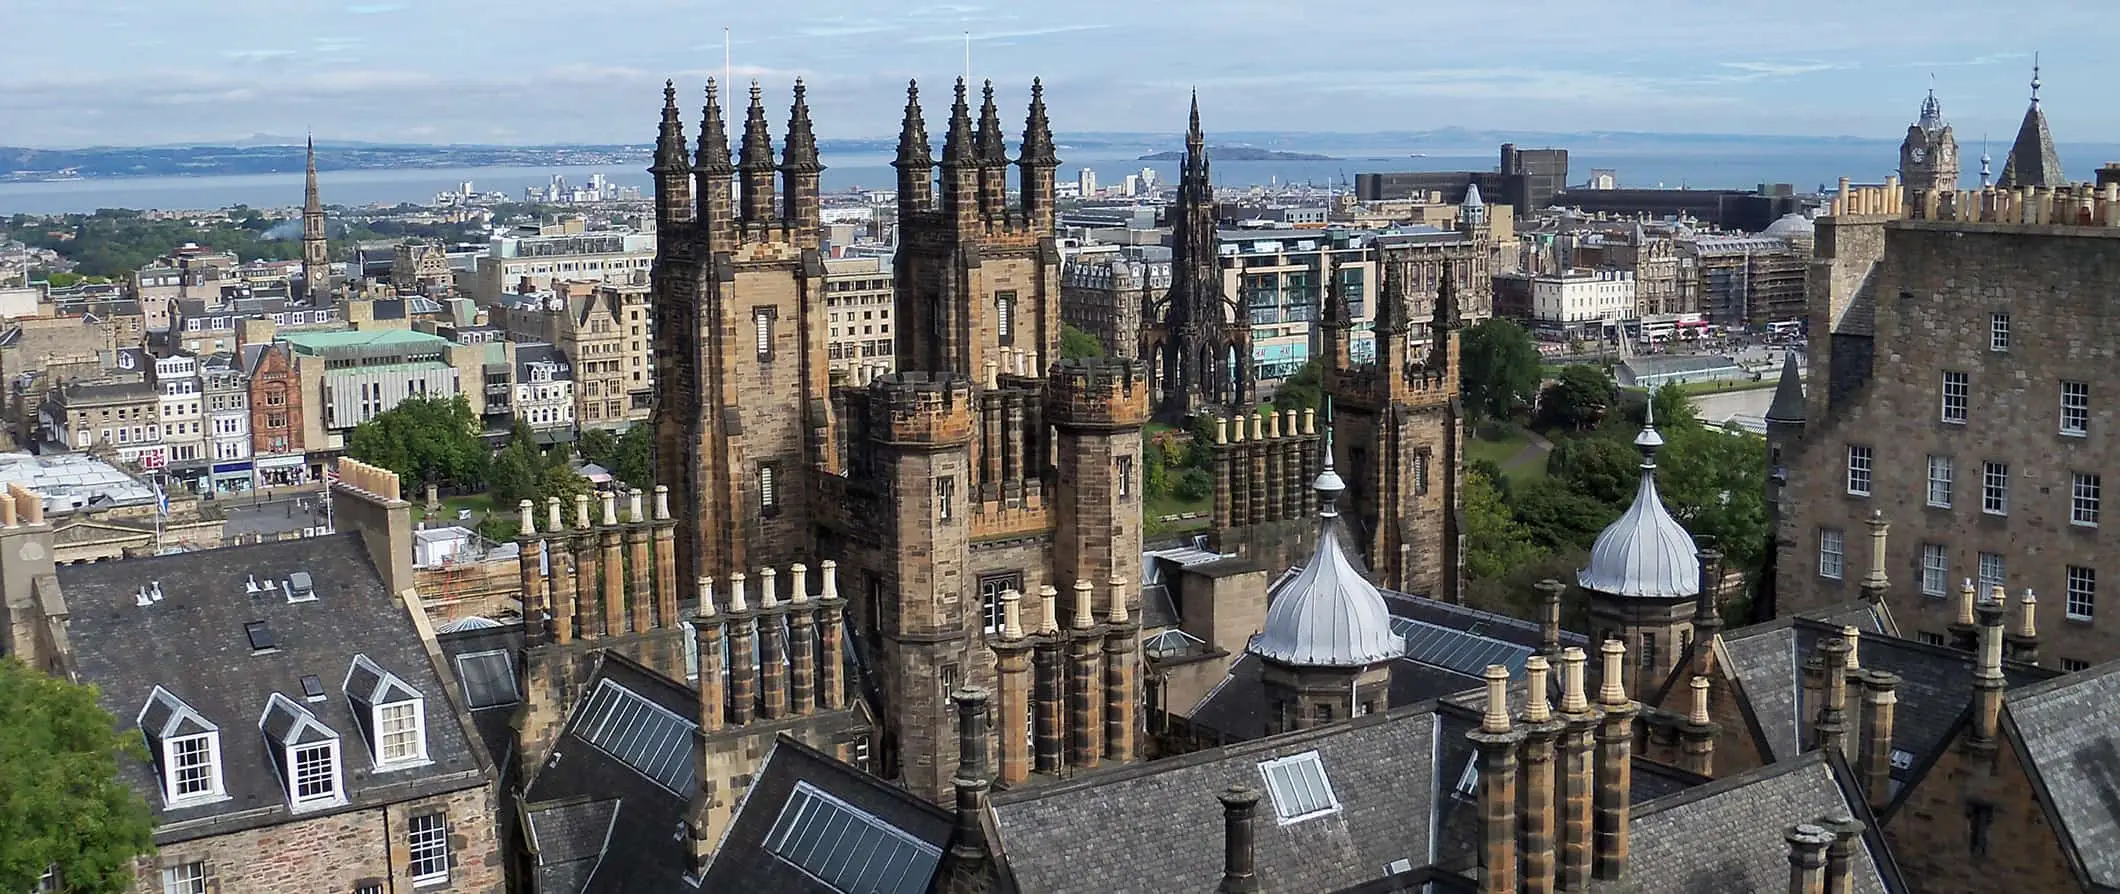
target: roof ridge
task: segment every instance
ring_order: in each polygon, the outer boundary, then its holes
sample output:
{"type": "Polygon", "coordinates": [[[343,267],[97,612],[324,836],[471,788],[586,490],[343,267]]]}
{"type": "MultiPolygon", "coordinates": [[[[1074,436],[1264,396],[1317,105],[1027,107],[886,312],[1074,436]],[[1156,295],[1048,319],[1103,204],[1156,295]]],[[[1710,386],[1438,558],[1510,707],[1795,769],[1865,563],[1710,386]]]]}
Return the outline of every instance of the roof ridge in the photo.
{"type": "Polygon", "coordinates": [[[1680,806],[1690,804],[1745,787],[1760,781],[1815,768],[1825,768],[1831,774],[1823,751],[1811,749],[1783,759],[1770,762],[1734,775],[1718,777],[1709,782],[1634,805],[1630,813],[1636,819],[1680,806]]]}
{"type": "MultiPolygon", "coordinates": [[[[2004,699],[2005,708],[2013,703],[2022,705],[2039,699],[2066,691],[2076,686],[2088,684],[2120,672],[2120,660],[2106,662],[2077,672],[2064,672],[2050,678],[2009,690],[2004,699]]],[[[2032,664],[2025,667],[2037,667],[2032,664]]]]}

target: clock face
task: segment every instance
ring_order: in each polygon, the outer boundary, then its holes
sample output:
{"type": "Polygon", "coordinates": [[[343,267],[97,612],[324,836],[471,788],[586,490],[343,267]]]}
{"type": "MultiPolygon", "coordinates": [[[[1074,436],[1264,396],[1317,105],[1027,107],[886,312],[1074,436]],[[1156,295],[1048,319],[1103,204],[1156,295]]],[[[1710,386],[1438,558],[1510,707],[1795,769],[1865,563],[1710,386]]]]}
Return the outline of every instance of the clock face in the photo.
{"type": "Polygon", "coordinates": [[[1926,152],[1923,148],[1916,147],[1910,150],[1911,161],[1918,163],[1925,161],[1926,152]]]}

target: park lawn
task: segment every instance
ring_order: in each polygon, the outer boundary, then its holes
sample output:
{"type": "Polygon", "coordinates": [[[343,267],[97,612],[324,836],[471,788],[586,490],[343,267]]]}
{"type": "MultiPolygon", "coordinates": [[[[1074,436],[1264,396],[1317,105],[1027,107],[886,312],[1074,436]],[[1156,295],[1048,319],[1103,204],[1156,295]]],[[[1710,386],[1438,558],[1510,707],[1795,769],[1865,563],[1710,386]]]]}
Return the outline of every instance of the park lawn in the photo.
{"type": "Polygon", "coordinates": [[[441,498],[441,510],[430,515],[426,510],[423,495],[417,492],[407,495],[413,507],[414,521],[432,521],[443,524],[456,524],[458,510],[471,509],[474,517],[464,522],[466,526],[473,526],[494,508],[490,496],[485,493],[448,496],[441,498]]]}
{"type": "Polygon", "coordinates": [[[1535,450],[1526,461],[1514,464],[1510,462],[1523,454],[1532,444],[1525,431],[1513,425],[1489,426],[1488,434],[1496,435],[1492,438],[1476,436],[1465,442],[1465,460],[1468,465],[1483,459],[1491,462],[1503,470],[1505,476],[1519,482],[1539,479],[1546,475],[1548,452],[1535,450]]]}
{"type": "Polygon", "coordinates": [[[1183,501],[1174,496],[1164,495],[1144,500],[1143,535],[1148,540],[1196,530],[1206,530],[1211,520],[1212,496],[1196,501],[1183,501]],[[1162,517],[1168,515],[1182,515],[1186,513],[1198,513],[1199,517],[1168,522],[1162,521],[1162,517]]]}
{"type": "Polygon", "coordinates": [[[1714,381],[1681,383],[1680,388],[1683,394],[1692,395],[1706,394],[1730,391],[1756,390],[1776,387],[1779,381],[1778,376],[1768,376],[1758,380],[1714,381]]]}

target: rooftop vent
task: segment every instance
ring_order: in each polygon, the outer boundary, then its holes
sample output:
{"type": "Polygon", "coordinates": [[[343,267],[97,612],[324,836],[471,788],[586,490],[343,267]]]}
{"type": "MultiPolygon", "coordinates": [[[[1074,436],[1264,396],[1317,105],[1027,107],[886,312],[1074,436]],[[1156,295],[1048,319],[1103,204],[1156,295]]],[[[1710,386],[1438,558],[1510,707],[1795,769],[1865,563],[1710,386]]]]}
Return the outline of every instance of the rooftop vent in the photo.
{"type": "Polygon", "coordinates": [[[248,576],[246,583],[246,594],[255,595],[261,592],[261,588],[254,574],[248,576]]]}
{"type": "Polygon", "coordinates": [[[289,603],[316,601],[317,596],[311,575],[305,571],[296,571],[291,574],[286,585],[286,598],[289,603]]]}
{"type": "Polygon", "coordinates": [[[253,621],[245,624],[245,631],[254,653],[276,650],[276,642],[272,631],[266,621],[253,621]]]}
{"type": "Polygon", "coordinates": [[[136,596],[136,607],[147,607],[152,605],[152,600],[147,587],[141,586],[136,596]]]}
{"type": "Polygon", "coordinates": [[[319,702],[324,701],[326,697],[324,688],[319,677],[315,675],[304,675],[299,679],[307,702],[319,702]]]}

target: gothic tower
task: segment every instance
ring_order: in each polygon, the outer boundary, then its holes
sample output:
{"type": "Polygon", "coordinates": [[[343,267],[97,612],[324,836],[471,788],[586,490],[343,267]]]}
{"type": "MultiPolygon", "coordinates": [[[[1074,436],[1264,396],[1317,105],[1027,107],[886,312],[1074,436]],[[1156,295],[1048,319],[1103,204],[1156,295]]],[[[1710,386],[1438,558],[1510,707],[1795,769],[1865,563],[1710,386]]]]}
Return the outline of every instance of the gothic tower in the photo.
{"type": "Polygon", "coordinates": [[[1460,206],[1457,228],[1471,242],[1472,252],[1463,269],[1466,291],[1459,300],[1468,306],[1460,307],[1460,312],[1476,319],[1484,319],[1492,315],[1492,279],[1496,264],[1497,249],[1494,242],[1489,210],[1476,184],[1468,184],[1466,195],[1460,206]]]}
{"type": "Polygon", "coordinates": [[[1452,602],[1460,598],[1461,548],[1457,509],[1464,464],[1461,453],[1463,421],[1459,400],[1458,335],[1462,319],[1458,304],[1461,259],[1442,262],[1425,356],[1413,359],[1408,315],[1422,260],[1411,248],[1383,244],[1376,251],[1381,278],[1374,324],[1375,361],[1355,364],[1344,346],[1350,334],[1343,296],[1331,295],[1324,315],[1325,389],[1332,402],[1331,428],[1337,467],[1345,471],[1354,526],[1375,581],[1390,589],[1452,602]]]}
{"type": "Polygon", "coordinates": [[[661,393],[655,419],[658,480],[678,486],[679,577],[684,580],[751,567],[815,560],[810,514],[817,477],[835,468],[824,328],[823,266],[818,243],[818,160],[802,86],[796,85],[785,153],[776,165],[760,87],[752,83],[739,156],[733,166],[715,86],[710,81],[697,155],[689,159],[673,88],[667,88],[654,165],[659,235],[654,271],[655,359],[661,393]],[[785,203],[776,202],[775,175],[784,178],[785,203]]]}
{"type": "Polygon", "coordinates": [[[1960,181],[1958,149],[1951,126],[1942,119],[1939,104],[1932,87],[1923,102],[1917,122],[1910,126],[1900,148],[1900,174],[1908,205],[1913,206],[1916,191],[1956,190],[1960,181]]]}
{"type": "Polygon", "coordinates": [[[989,366],[1004,373],[1033,374],[1055,358],[1059,337],[1059,254],[1053,231],[1052,182],[1056,165],[1039,82],[1034,84],[1023,154],[1020,160],[1022,207],[1012,209],[1007,200],[1008,158],[990,83],[986,88],[977,125],[972,119],[965,82],[959,79],[942,155],[939,204],[927,205],[928,151],[916,86],[910,90],[897,160],[900,184],[900,247],[895,261],[897,368],[982,378],[989,366]]]}
{"type": "Polygon", "coordinates": [[[1250,329],[1224,294],[1216,227],[1216,212],[1209,162],[1195,93],[1192,103],[1177,200],[1172,216],[1174,260],[1171,285],[1159,317],[1146,337],[1141,356],[1152,358],[1154,387],[1160,394],[1158,413],[1167,420],[1180,421],[1197,412],[1243,406],[1251,396],[1250,329]]]}
{"type": "Polygon", "coordinates": [[[306,155],[305,200],[302,216],[302,262],[305,294],[313,304],[326,297],[325,280],[328,276],[329,264],[325,212],[321,202],[317,176],[313,136],[308,142],[306,155]]]}

